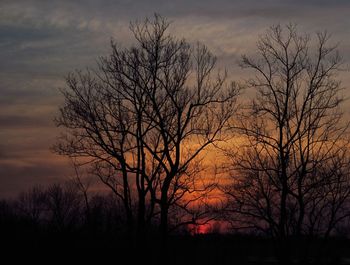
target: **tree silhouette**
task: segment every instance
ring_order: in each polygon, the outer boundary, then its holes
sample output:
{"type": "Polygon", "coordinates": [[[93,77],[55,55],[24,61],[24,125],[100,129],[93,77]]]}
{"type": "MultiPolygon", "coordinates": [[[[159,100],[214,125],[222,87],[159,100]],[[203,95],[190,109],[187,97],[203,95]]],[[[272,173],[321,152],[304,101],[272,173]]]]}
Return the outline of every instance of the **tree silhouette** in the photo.
{"type": "Polygon", "coordinates": [[[272,27],[257,42],[257,55],[250,57],[242,56],[242,67],[253,70],[255,76],[247,81],[247,86],[256,90],[256,95],[242,116],[240,128],[243,138],[240,151],[229,154],[233,161],[234,166],[232,175],[234,184],[226,189],[231,205],[234,220],[238,220],[237,226],[260,230],[282,240],[292,235],[300,236],[310,233],[316,223],[329,224],[328,229],[317,230],[317,234],[324,232],[328,234],[334,227],[334,221],[345,217],[341,210],[347,205],[349,196],[348,157],[348,125],[343,122],[342,113],[339,107],[343,100],[341,93],[343,88],[337,78],[337,74],[341,69],[342,60],[334,46],[329,44],[330,40],[328,33],[318,33],[315,40],[306,34],[298,33],[296,26],[290,24],[284,28],[278,25],[272,27]]]}
{"type": "Polygon", "coordinates": [[[143,22],[131,24],[131,30],[136,40],[136,44],[130,48],[123,49],[113,42],[111,56],[101,58],[98,71],[72,74],[67,79],[67,86],[63,91],[65,103],[57,120],[57,124],[66,128],[67,132],[56,147],[57,152],[74,157],[86,158],[84,163],[93,165],[95,174],[123,201],[129,226],[133,224],[133,201],[137,202],[137,229],[143,231],[145,222],[151,220],[160,210],[160,229],[164,239],[167,235],[169,208],[176,205],[185,194],[196,190],[192,166],[207,147],[224,138],[224,130],[236,110],[236,100],[239,90],[235,84],[226,82],[226,74],[215,73],[216,59],[204,45],[198,44],[193,47],[184,40],[179,40],[166,33],[170,23],[156,14],[153,21],[147,19],[143,22]]]}
{"type": "Polygon", "coordinates": [[[45,215],[47,210],[47,197],[45,192],[43,188],[39,186],[37,186],[26,192],[21,192],[17,200],[16,207],[15,207],[19,212],[20,215],[23,216],[32,222],[33,224],[38,225],[45,219],[45,215]]]}
{"type": "Polygon", "coordinates": [[[59,233],[63,233],[68,230],[72,229],[80,223],[80,219],[81,213],[80,213],[82,201],[77,191],[76,186],[69,182],[63,185],[55,184],[49,187],[46,191],[47,201],[48,221],[50,226],[59,233]]]}

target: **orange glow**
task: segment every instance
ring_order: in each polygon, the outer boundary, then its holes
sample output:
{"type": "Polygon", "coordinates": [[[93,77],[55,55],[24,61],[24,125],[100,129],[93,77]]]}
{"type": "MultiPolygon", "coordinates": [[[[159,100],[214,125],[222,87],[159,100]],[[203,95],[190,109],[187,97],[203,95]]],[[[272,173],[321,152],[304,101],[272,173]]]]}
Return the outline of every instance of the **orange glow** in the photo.
{"type": "Polygon", "coordinates": [[[208,222],[203,224],[199,224],[193,225],[194,224],[188,225],[188,231],[189,231],[191,235],[199,235],[204,234],[219,233],[223,233],[227,231],[228,225],[226,222],[222,221],[208,221],[208,222]]]}
{"type": "Polygon", "coordinates": [[[208,224],[204,224],[194,225],[192,224],[188,226],[188,229],[191,235],[193,235],[206,234],[211,233],[211,227],[209,223],[208,224]]]}

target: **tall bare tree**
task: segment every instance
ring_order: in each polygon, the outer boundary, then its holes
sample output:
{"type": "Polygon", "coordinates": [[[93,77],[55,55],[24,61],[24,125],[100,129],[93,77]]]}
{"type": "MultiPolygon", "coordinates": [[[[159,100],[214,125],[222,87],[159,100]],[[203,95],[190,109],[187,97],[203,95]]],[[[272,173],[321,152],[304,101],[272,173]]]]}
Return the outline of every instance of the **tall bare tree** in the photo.
{"type": "Polygon", "coordinates": [[[137,43],[130,48],[122,48],[112,41],[112,52],[110,56],[101,58],[98,71],[73,74],[68,77],[68,87],[63,90],[65,103],[57,120],[58,125],[66,128],[67,132],[55,149],[60,153],[74,157],[86,158],[85,163],[92,164],[98,177],[118,195],[124,203],[128,222],[131,227],[133,220],[133,200],[137,205],[137,225],[142,230],[146,221],[152,219],[160,210],[160,230],[165,239],[168,231],[169,206],[176,206],[184,194],[200,190],[193,185],[195,176],[192,172],[193,165],[206,148],[225,138],[225,128],[236,110],[236,101],[239,89],[235,84],[226,81],[226,74],[215,73],[216,59],[204,45],[198,44],[193,47],[184,40],[179,40],[167,33],[169,22],[156,14],[153,21],[147,19],[143,22],[131,24],[131,29],[137,43]]]}
{"type": "Polygon", "coordinates": [[[270,28],[265,35],[260,38],[257,44],[257,53],[254,57],[242,56],[242,67],[253,70],[255,76],[247,81],[247,86],[256,90],[256,96],[242,115],[241,125],[239,129],[244,137],[240,151],[234,155],[234,184],[226,190],[231,203],[232,209],[242,226],[261,230],[282,239],[290,235],[308,234],[309,228],[320,222],[332,229],[336,220],[343,219],[339,215],[349,197],[348,165],[344,161],[348,160],[348,126],[343,120],[340,105],[343,101],[341,85],[337,75],[341,69],[342,61],[334,45],[330,44],[330,36],[325,32],[316,34],[316,38],[312,39],[309,35],[298,33],[296,26],[290,24],[284,28],[278,25],[270,28]]]}

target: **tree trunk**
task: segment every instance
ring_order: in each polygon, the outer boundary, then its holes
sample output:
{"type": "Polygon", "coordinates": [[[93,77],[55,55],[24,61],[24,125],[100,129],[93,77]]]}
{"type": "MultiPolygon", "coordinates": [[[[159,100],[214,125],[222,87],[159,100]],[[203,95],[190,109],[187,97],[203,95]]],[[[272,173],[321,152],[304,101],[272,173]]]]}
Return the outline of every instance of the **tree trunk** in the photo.
{"type": "Polygon", "coordinates": [[[123,166],[122,170],[123,172],[123,202],[126,213],[127,232],[130,235],[132,233],[133,227],[133,216],[130,203],[130,197],[128,181],[126,168],[123,166]]]}
{"type": "Polygon", "coordinates": [[[297,230],[296,232],[298,237],[301,237],[302,233],[302,226],[304,221],[305,211],[304,201],[302,197],[300,196],[299,200],[298,198],[299,204],[299,213],[297,225],[297,230]]]}
{"type": "Polygon", "coordinates": [[[138,209],[137,226],[137,234],[142,237],[145,231],[145,198],[143,193],[139,193],[138,209]]]}
{"type": "Polygon", "coordinates": [[[279,230],[279,235],[281,238],[285,238],[286,236],[286,221],[287,213],[286,209],[287,193],[285,190],[285,185],[283,185],[281,197],[280,210],[279,230]]]}
{"type": "Polygon", "coordinates": [[[161,207],[161,213],[160,230],[161,238],[163,246],[165,247],[167,243],[168,231],[168,206],[166,201],[164,204],[162,200],[161,207]]]}
{"type": "Polygon", "coordinates": [[[160,229],[160,233],[162,241],[163,246],[165,247],[167,242],[168,232],[168,212],[169,208],[168,199],[168,192],[170,185],[171,179],[173,178],[167,177],[166,178],[163,184],[161,198],[161,212],[160,229]]]}
{"type": "Polygon", "coordinates": [[[283,150],[280,152],[281,166],[281,182],[282,186],[281,195],[280,208],[279,233],[279,237],[283,239],[284,238],[286,237],[286,233],[287,213],[287,198],[288,192],[287,171],[286,158],[283,150]]]}

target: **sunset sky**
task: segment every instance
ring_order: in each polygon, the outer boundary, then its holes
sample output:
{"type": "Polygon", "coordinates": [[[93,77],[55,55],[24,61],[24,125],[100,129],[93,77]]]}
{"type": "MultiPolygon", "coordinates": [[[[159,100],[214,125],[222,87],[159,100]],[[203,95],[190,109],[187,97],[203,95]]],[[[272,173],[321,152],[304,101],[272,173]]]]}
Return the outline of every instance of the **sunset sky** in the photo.
{"type": "MultiPolygon", "coordinates": [[[[49,149],[54,143],[59,131],[54,125],[53,119],[62,100],[58,89],[65,85],[64,78],[71,71],[88,67],[94,67],[98,56],[108,55],[111,36],[125,47],[133,41],[128,28],[129,21],[140,20],[156,12],[173,22],[170,29],[172,33],[191,42],[199,41],[205,43],[218,58],[219,64],[226,67],[231,75],[240,82],[242,73],[237,64],[241,54],[253,54],[258,35],[263,34],[268,26],[275,24],[297,23],[300,30],[312,33],[322,30],[329,30],[335,43],[339,40],[339,50],[346,63],[350,64],[350,0],[245,0],[240,1],[230,0],[202,1],[178,0],[164,1],[160,0],[148,1],[143,0],[63,1],[1,0],[0,5],[0,157],[0,198],[11,196],[36,184],[46,184],[63,180],[70,175],[71,170],[67,159],[54,154],[49,149]]],[[[340,76],[344,86],[350,86],[350,72],[346,69],[340,76]]],[[[347,102],[344,110],[348,114],[350,102],[347,102]]],[[[350,92],[345,93],[350,97],[350,92]]]]}

